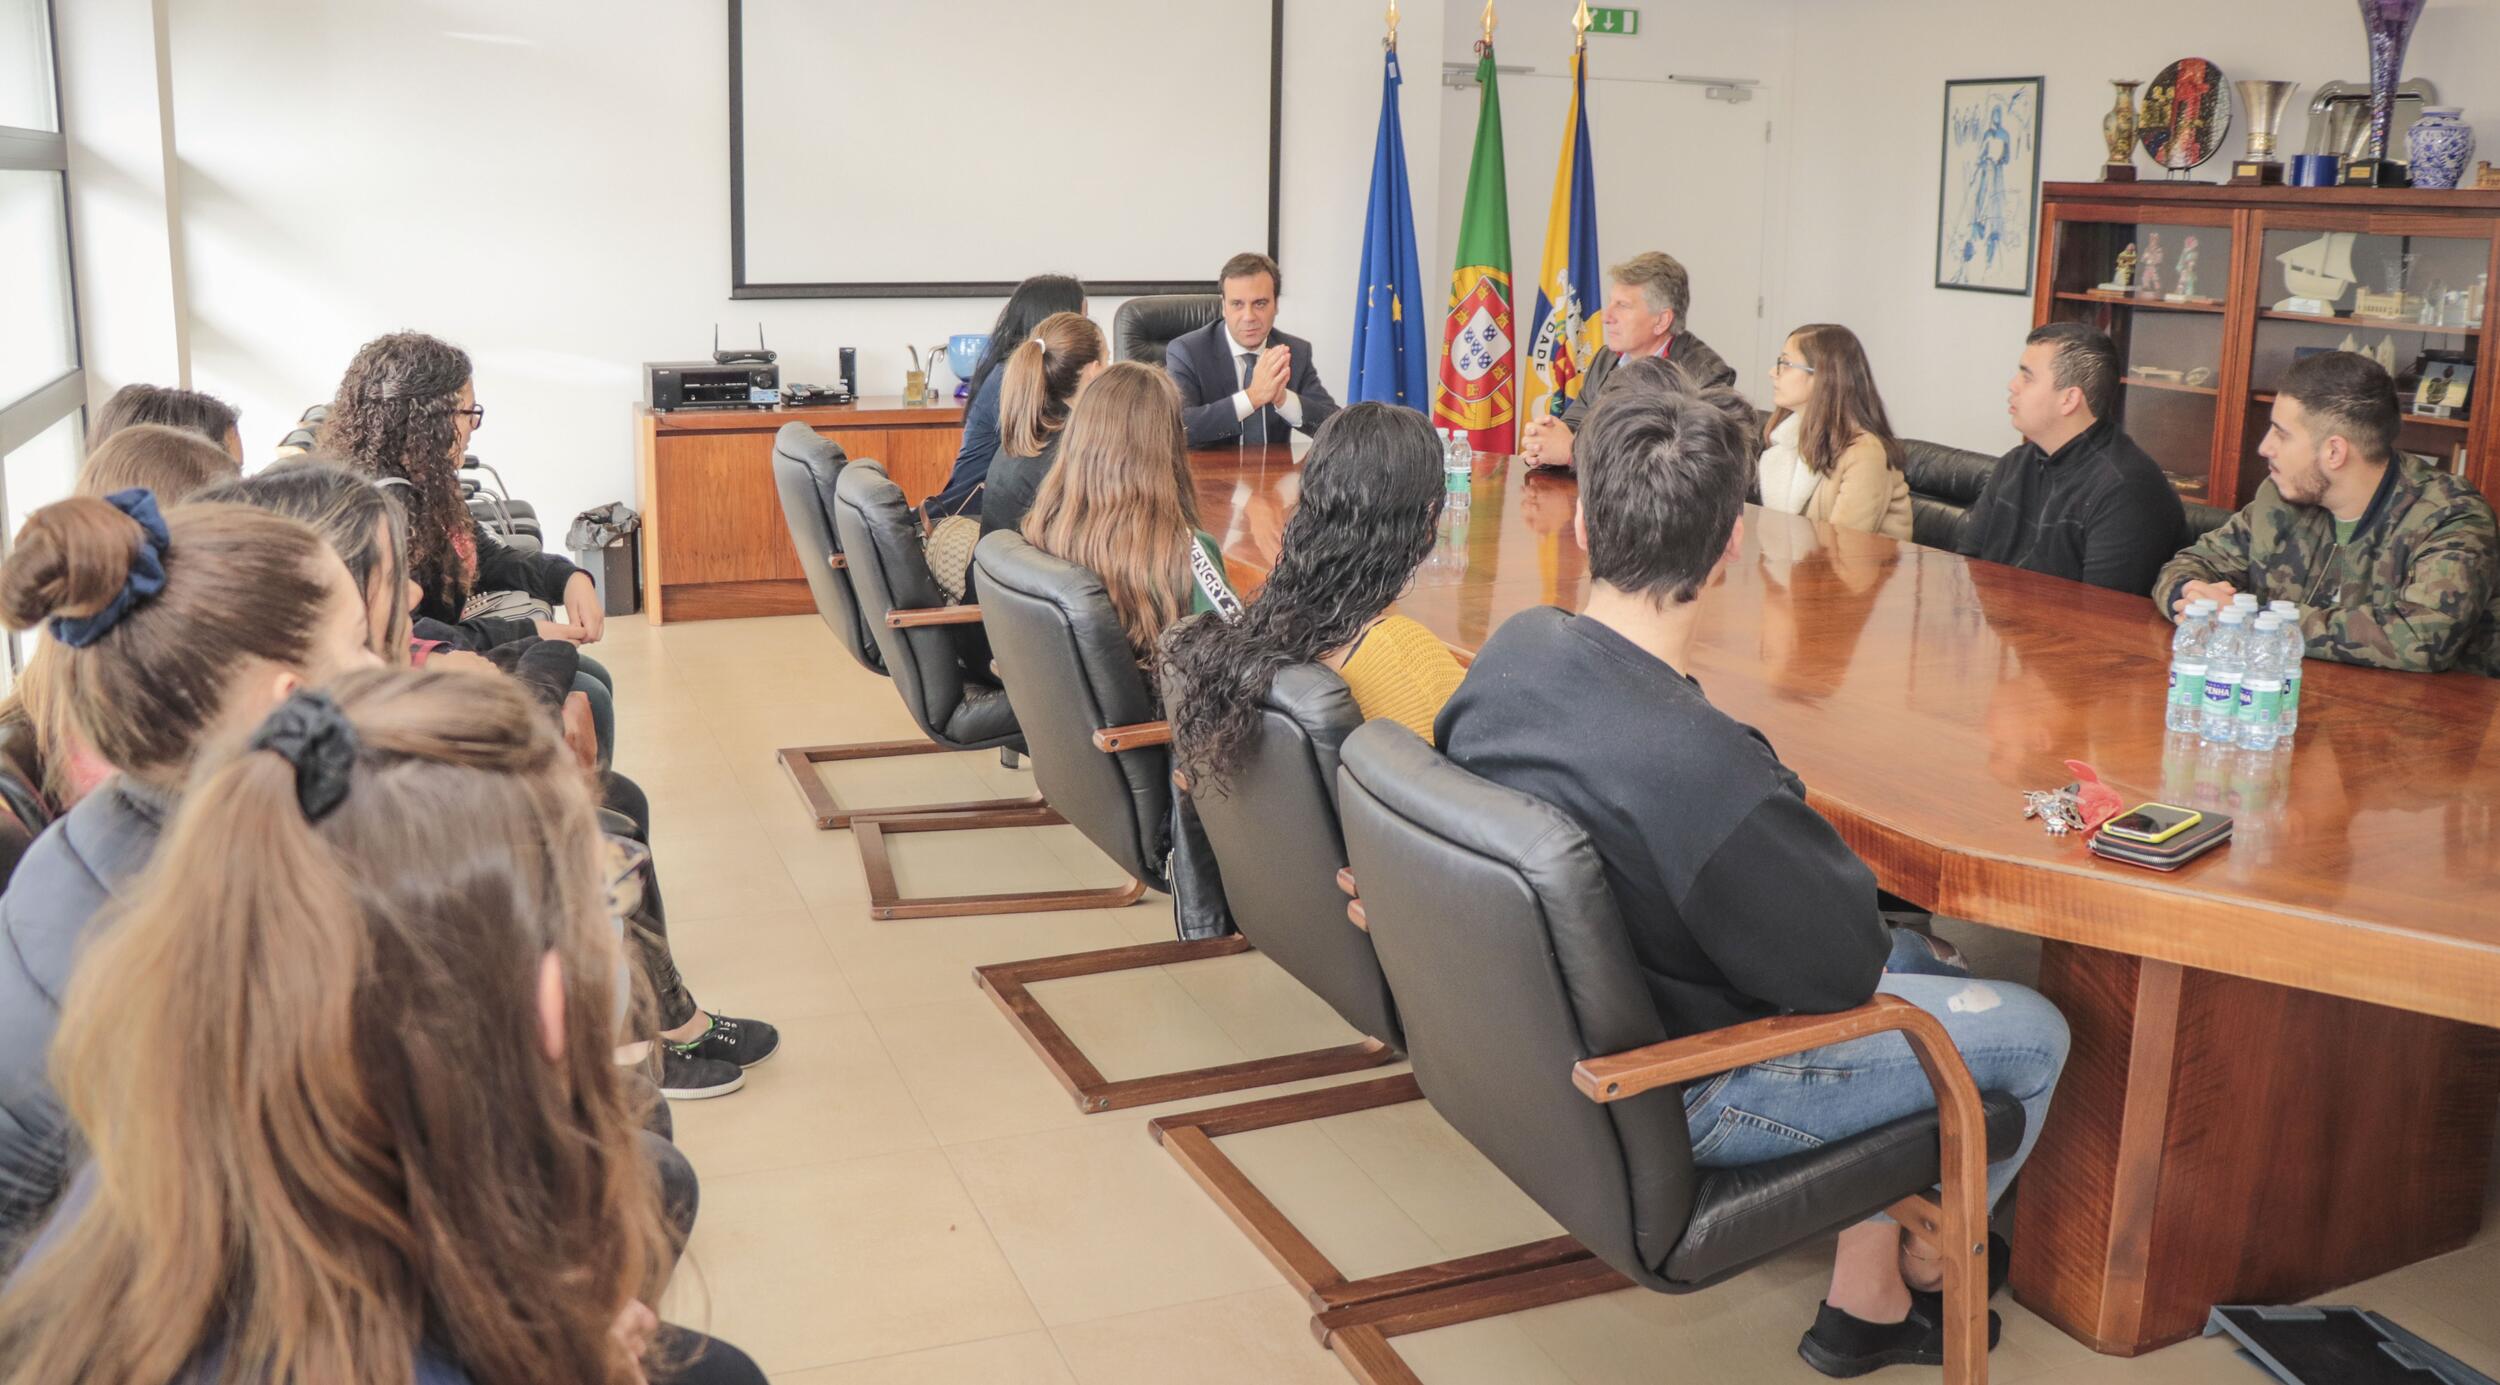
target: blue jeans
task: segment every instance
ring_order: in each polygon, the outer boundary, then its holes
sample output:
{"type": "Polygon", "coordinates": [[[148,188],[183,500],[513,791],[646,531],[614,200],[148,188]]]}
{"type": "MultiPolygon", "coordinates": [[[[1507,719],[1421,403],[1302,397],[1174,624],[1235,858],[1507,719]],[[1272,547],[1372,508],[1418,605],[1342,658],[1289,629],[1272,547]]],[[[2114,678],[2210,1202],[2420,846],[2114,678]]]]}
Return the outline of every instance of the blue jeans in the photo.
{"type": "MultiPolygon", "coordinates": [[[[1936,1107],[1934,1094],[1906,1039],[1887,1032],[1735,1070],[1687,1087],[1684,1103],[1697,1166],[1740,1167],[1803,1152],[1936,1107]]],[[[1940,1019],[1982,1092],[2001,1092],[2021,1102],[2026,1118],[2021,1141],[2012,1155],[1988,1166],[1988,1201],[1992,1209],[2035,1145],[2068,1052],[2069,1032],[2065,1020],[2047,1000],[2028,988],[1973,977],[1940,965],[1933,975],[1887,971],[1876,989],[1910,1001],[1940,1019]]],[[[1912,934],[1896,935],[1895,957],[1902,957],[1912,934]]]]}

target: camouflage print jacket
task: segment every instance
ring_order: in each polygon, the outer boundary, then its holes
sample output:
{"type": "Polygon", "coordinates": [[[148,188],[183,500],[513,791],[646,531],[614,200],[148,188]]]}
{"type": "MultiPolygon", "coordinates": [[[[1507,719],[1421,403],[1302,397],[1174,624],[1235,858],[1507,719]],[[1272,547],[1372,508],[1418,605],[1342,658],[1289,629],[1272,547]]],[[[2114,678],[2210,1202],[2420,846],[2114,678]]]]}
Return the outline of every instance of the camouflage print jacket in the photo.
{"type": "Polygon", "coordinates": [[[2153,589],[2163,613],[2172,614],[2182,588],[2189,581],[2227,582],[2266,601],[2287,600],[2299,605],[2309,658],[2422,673],[2464,668],[2500,677],[2500,534],[2490,505],[2460,478],[2400,455],[2346,545],[2336,544],[2333,515],[2322,506],[2292,504],[2267,480],[2249,505],[2166,564],[2153,589]]]}

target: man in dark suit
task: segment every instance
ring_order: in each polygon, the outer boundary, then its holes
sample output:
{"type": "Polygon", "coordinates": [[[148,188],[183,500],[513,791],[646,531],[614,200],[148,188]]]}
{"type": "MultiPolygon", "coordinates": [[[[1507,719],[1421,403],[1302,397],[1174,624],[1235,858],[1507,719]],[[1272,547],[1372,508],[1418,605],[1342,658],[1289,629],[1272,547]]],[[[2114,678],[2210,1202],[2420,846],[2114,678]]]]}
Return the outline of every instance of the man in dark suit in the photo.
{"type": "Polygon", "coordinates": [[[1170,342],[1164,363],[1180,392],[1188,444],[1196,447],[1236,442],[1254,444],[1288,441],[1294,428],[1312,434],[1339,407],[1318,377],[1308,341],[1273,329],[1281,278],[1276,263],[1265,255],[1249,251],[1231,258],[1221,270],[1222,315],[1219,320],[1170,342]]]}
{"type": "Polygon", "coordinates": [[[1567,467],[1572,464],[1573,442],[1619,361],[1657,355],[1685,369],[1693,388],[1736,384],[1736,371],[1698,337],[1679,328],[1690,306],[1688,271],[1671,256],[1655,251],[1640,254],[1609,270],[1609,292],[1602,318],[1605,346],[1592,361],[1577,398],[1561,417],[1549,415],[1530,420],[1521,444],[1521,456],[1536,466],[1567,467]]]}

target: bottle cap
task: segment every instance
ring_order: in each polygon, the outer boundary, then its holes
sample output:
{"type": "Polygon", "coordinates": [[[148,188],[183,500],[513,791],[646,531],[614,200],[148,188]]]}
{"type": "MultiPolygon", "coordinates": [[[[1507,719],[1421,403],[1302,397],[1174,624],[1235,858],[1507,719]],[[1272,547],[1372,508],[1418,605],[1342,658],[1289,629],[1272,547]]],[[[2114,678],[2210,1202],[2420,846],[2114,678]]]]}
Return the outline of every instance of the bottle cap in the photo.
{"type": "Polygon", "coordinates": [[[2218,608],[2218,603],[2211,598],[2200,598],[2191,602],[2190,609],[2191,613],[2213,614],[2218,608]]]}
{"type": "Polygon", "coordinates": [[[2222,624],[2238,624],[2245,623],[2246,615],[2244,608],[2235,607],[2221,612],[2219,618],[2222,624]]]}
{"type": "Polygon", "coordinates": [[[2259,604],[2258,598],[2252,593],[2241,592],[2234,595],[2231,602],[2235,608],[2246,609],[2256,608],[2259,604]]]}
{"type": "Polygon", "coordinates": [[[2282,623],[2281,618],[2271,611],[2259,613],[2255,622],[2255,628],[2262,631],[2270,631],[2281,628],[2282,623]]]}

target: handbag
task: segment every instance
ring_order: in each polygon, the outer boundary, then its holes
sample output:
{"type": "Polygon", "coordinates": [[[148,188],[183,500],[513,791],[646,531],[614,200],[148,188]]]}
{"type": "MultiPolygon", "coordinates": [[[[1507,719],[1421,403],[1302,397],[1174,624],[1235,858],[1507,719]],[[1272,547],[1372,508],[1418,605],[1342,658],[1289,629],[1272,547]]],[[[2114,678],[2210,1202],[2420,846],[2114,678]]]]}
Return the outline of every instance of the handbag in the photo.
{"type": "Polygon", "coordinates": [[[936,520],[924,544],[926,560],[936,583],[951,603],[962,603],[969,584],[969,571],[974,548],[980,536],[980,521],[973,517],[955,515],[936,520]]]}
{"type": "Polygon", "coordinates": [[[1176,936],[1182,941],[1217,939],[1238,931],[1229,910],[1215,856],[1187,792],[1176,788],[1171,797],[1170,853],[1166,865],[1166,877],[1171,885],[1176,936]]]}
{"type": "Polygon", "coordinates": [[[554,615],[551,604],[521,591],[474,592],[463,607],[460,618],[464,621],[486,618],[539,621],[553,621],[554,615]]]}

